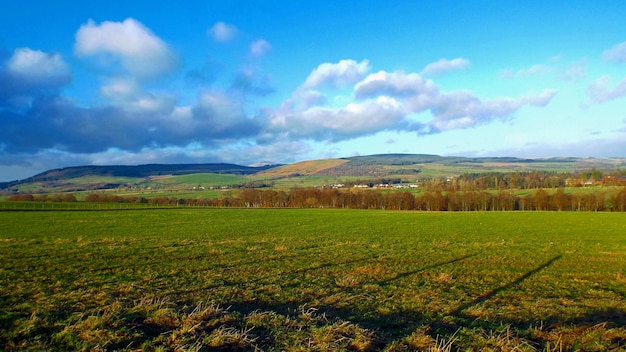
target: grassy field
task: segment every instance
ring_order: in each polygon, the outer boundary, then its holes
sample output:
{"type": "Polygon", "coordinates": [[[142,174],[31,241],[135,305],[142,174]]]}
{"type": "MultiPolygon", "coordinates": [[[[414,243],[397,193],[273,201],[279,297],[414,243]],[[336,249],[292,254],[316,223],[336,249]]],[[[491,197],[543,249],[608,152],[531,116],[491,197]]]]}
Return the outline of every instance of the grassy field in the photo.
{"type": "Polygon", "coordinates": [[[626,349],[626,216],[622,213],[519,212],[447,213],[279,209],[141,209],[94,211],[0,211],[0,344],[3,350],[299,350],[403,350],[591,351],[626,349]]]}
{"type": "Polygon", "coordinates": [[[151,182],[147,183],[148,186],[155,186],[166,187],[175,186],[186,187],[201,186],[206,187],[215,186],[236,185],[244,183],[248,180],[246,176],[226,174],[220,174],[200,173],[198,174],[180,175],[156,178],[151,182]]]}

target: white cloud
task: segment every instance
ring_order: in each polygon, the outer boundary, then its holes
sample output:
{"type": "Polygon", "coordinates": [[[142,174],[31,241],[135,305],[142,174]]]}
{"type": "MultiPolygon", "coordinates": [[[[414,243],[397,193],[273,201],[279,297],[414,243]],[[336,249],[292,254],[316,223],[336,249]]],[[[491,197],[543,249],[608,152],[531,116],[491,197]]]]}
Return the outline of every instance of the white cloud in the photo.
{"type": "Polygon", "coordinates": [[[626,41],[621,43],[617,44],[611,48],[604,51],[602,55],[603,60],[612,61],[623,63],[626,63],[626,41]]]}
{"type": "Polygon", "coordinates": [[[259,57],[263,56],[268,53],[271,49],[271,44],[267,41],[263,39],[258,39],[250,44],[250,53],[254,56],[259,57]]]}
{"type": "MultiPolygon", "coordinates": [[[[383,131],[414,131],[420,134],[438,133],[449,130],[469,128],[489,123],[495,119],[510,119],[516,111],[525,106],[546,106],[558,92],[548,89],[535,93],[529,93],[518,98],[504,97],[483,100],[468,91],[441,91],[432,80],[425,79],[417,73],[392,72],[381,71],[370,74],[354,84],[354,99],[339,106],[326,104],[346,100],[333,98],[304,101],[305,94],[295,94],[278,108],[268,113],[268,130],[274,133],[284,133],[290,138],[310,138],[320,141],[326,140],[335,142],[373,134],[383,131]]],[[[355,62],[346,60],[344,65],[320,65],[307,79],[301,87],[315,87],[327,82],[334,83],[338,78],[351,77],[355,78],[365,72],[364,68],[360,71],[346,69],[357,67],[355,62]],[[350,75],[345,72],[358,72],[359,75],[350,75]]],[[[307,93],[316,92],[310,88],[307,93]]]]}
{"type": "Polygon", "coordinates": [[[614,88],[611,88],[612,79],[608,76],[602,76],[591,83],[588,87],[587,92],[592,101],[598,103],[602,103],[616,99],[626,96],[626,79],[622,79],[614,88]]]}
{"type": "Polygon", "coordinates": [[[443,58],[436,62],[428,64],[421,72],[420,74],[424,76],[430,76],[445,72],[447,71],[456,70],[468,67],[470,63],[467,59],[461,58],[457,58],[450,60],[443,58]]]}
{"type": "Polygon", "coordinates": [[[105,97],[111,100],[116,101],[125,101],[132,100],[136,99],[143,94],[143,90],[135,80],[131,79],[113,79],[107,84],[103,85],[100,89],[101,94],[105,97]]]}
{"type": "Polygon", "coordinates": [[[237,32],[237,28],[233,25],[222,22],[216,22],[212,27],[207,30],[207,35],[209,35],[214,41],[219,42],[228,42],[232,40],[236,36],[237,32]]]}
{"type": "Polygon", "coordinates": [[[110,100],[113,105],[129,113],[129,118],[135,119],[140,118],[144,119],[149,118],[158,118],[158,116],[169,116],[175,108],[176,100],[174,96],[163,94],[157,94],[145,91],[134,79],[115,79],[104,85],[100,89],[102,95],[110,100]]]}
{"type": "Polygon", "coordinates": [[[376,97],[382,95],[388,95],[396,97],[417,97],[430,96],[438,94],[438,89],[432,81],[422,78],[419,74],[413,73],[408,74],[398,71],[390,73],[385,71],[381,71],[368,75],[365,79],[357,83],[354,88],[356,98],[360,99],[376,97]]]}
{"type": "Polygon", "coordinates": [[[363,78],[366,73],[370,70],[369,62],[365,59],[358,63],[354,60],[342,60],[336,63],[323,63],[313,70],[306,79],[302,87],[307,89],[319,87],[323,85],[328,85],[332,87],[342,87],[353,84],[363,78]]]}
{"type": "Polygon", "coordinates": [[[48,53],[28,48],[18,48],[5,60],[0,60],[0,115],[4,107],[9,107],[17,109],[29,109],[35,100],[58,94],[60,88],[71,82],[72,76],[69,68],[58,53],[48,53]]]}
{"type": "Polygon", "coordinates": [[[466,128],[488,123],[495,119],[507,119],[515,112],[524,106],[528,105],[537,106],[544,106],[548,104],[557,93],[557,90],[547,89],[538,94],[534,93],[528,94],[518,99],[506,97],[482,100],[468,92],[460,92],[442,93],[436,100],[431,102],[430,109],[435,118],[428,122],[428,126],[432,128],[426,132],[439,132],[447,130],[466,128]]]}
{"type": "Polygon", "coordinates": [[[55,84],[69,81],[71,75],[68,67],[59,54],[53,54],[45,53],[41,51],[28,48],[20,48],[15,50],[13,56],[8,60],[7,65],[8,70],[12,73],[19,76],[24,79],[35,81],[43,81],[52,82],[55,84]]]}
{"type": "Polygon", "coordinates": [[[286,132],[290,138],[312,138],[319,141],[328,140],[336,141],[353,138],[363,135],[372,134],[395,125],[403,118],[404,114],[401,104],[391,97],[379,97],[375,100],[370,100],[359,103],[351,103],[341,108],[314,106],[300,111],[284,110],[278,110],[271,116],[269,129],[274,132],[286,132]]]}
{"type": "Polygon", "coordinates": [[[104,21],[99,25],[90,20],[79,28],[75,36],[74,53],[81,58],[92,57],[100,58],[104,63],[109,64],[111,60],[120,62],[123,67],[130,73],[140,78],[152,78],[163,74],[170,73],[177,67],[178,61],[176,56],[164,42],[141,23],[134,19],[129,18],[121,22],[104,21]]]}

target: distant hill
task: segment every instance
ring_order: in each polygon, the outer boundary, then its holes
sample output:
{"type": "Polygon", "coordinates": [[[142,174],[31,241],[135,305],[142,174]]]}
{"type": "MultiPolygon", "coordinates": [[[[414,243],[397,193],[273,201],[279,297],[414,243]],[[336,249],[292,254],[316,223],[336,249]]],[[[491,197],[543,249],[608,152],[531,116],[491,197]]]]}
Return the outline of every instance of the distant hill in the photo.
{"type": "Polygon", "coordinates": [[[271,165],[245,166],[225,163],[205,164],[151,164],[132,166],[79,166],[50,170],[23,180],[0,183],[0,188],[7,192],[22,191],[28,192],[106,189],[126,184],[144,184],[156,180],[157,176],[176,176],[194,174],[215,174],[234,175],[248,177],[250,182],[259,182],[311,177],[324,177],[333,179],[339,177],[354,177],[358,179],[390,178],[399,178],[411,182],[415,180],[436,177],[446,177],[470,173],[547,171],[556,172],[576,172],[587,171],[593,168],[604,171],[613,171],[626,169],[626,158],[582,158],[566,157],[533,159],[510,157],[470,157],[442,156],[426,154],[379,154],[332,159],[308,160],[286,165],[271,165]]]}
{"type": "Polygon", "coordinates": [[[0,183],[0,188],[6,188],[26,183],[59,181],[88,176],[131,177],[137,177],[141,178],[154,176],[171,175],[182,175],[200,173],[234,174],[237,175],[249,175],[275,167],[280,165],[267,165],[255,167],[223,163],[216,163],[212,164],[150,164],[131,166],[122,165],[102,166],[80,166],[49,170],[26,179],[17,181],[0,183]]]}
{"type": "Polygon", "coordinates": [[[286,165],[284,165],[266,170],[259,173],[260,176],[277,177],[292,177],[304,175],[314,175],[328,169],[335,168],[348,162],[346,159],[323,159],[319,160],[304,161],[286,165]]]}

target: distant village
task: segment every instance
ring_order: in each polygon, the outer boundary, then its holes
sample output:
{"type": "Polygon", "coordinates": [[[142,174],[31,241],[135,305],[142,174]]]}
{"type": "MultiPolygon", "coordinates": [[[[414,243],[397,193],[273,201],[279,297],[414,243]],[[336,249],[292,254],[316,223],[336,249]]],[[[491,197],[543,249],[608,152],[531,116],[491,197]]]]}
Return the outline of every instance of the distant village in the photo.
{"type": "Polygon", "coordinates": [[[579,187],[599,185],[624,186],[626,186],[626,176],[619,176],[609,175],[602,178],[597,179],[591,178],[570,178],[566,179],[566,187],[579,187]]]}

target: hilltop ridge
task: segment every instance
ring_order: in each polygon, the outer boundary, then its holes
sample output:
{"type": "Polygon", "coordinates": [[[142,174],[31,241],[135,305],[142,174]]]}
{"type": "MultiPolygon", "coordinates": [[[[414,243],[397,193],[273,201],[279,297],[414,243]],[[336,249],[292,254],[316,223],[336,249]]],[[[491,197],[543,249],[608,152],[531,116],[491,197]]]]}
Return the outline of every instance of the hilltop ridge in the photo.
{"type": "Polygon", "coordinates": [[[283,179],[293,179],[307,177],[324,177],[328,178],[347,177],[367,178],[390,177],[411,180],[442,176],[452,176],[467,173],[534,171],[573,172],[588,170],[593,168],[605,171],[614,171],[626,168],[626,158],[586,158],[564,157],[534,159],[511,157],[473,157],[443,156],[427,154],[377,154],[329,159],[307,160],[285,165],[264,163],[258,166],[247,166],[225,163],[187,164],[167,164],[75,166],[49,170],[23,180],[0,183],[0,188],[10,192],[51,190],[62,191],[73,189],[80,190],[88,190],[114,188],[126,184],[144,184],[160,178],[197,174],[216,174],[237,176],[242,184],[248,182],[272,182],[283,179]]]}

